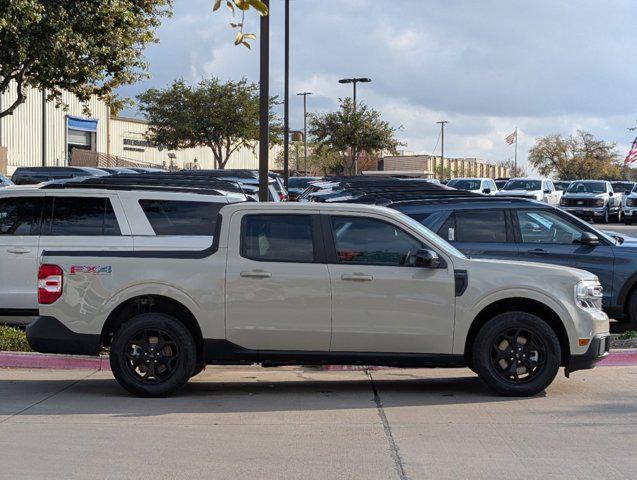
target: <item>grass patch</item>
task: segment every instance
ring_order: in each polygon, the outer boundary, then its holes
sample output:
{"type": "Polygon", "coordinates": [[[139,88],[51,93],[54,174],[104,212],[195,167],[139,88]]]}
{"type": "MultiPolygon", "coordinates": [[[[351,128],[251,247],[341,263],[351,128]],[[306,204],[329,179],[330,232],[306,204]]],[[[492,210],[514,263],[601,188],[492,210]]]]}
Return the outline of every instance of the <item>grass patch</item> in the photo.
{"type": "Polygon", "coordinates": [[[631,330],[624,332],[618,336],[618,340],[627,340],[637,338],[637,331],[631,330]]]}
{"type": "Polygon", "coordinates": [[[25,332],[17,328],[13,327],[0,325],[0,351],[32,351],[27,341],[25,332]]]}

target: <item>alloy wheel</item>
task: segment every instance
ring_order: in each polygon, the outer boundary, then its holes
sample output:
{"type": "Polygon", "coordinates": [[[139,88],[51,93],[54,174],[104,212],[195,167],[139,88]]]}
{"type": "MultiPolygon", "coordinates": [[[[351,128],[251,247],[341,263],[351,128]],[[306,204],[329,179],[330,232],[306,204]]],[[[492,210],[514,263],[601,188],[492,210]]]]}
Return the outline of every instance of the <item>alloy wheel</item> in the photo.
{"type": "Polygon", "coordinates": [[[529,382],[541,373],[546,363],[546,346],[541,337],[529,329],[521,328],[512,328],[504,331],[495,337],[491,351],[491,364],[496,373],[507,382],[520,383],[529,382]]]}

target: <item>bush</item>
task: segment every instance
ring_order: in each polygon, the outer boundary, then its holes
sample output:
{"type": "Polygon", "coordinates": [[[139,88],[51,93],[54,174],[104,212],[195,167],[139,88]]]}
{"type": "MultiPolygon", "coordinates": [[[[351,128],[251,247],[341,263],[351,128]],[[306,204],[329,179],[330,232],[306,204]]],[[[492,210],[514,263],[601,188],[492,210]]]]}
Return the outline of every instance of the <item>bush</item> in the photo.
{"type": "Polygon", "coordinates": [[[17,328],[0,325],[0,351],[31,351],[31,350],[27,341],[25,332],[17,328]]]}
{"type": "Polygon", "coordinates": [[[631,330],[630,330],[623,333],[618,336],[618,340],[625,340],[632,339],[637,337],[637,331],[631,330]]]}

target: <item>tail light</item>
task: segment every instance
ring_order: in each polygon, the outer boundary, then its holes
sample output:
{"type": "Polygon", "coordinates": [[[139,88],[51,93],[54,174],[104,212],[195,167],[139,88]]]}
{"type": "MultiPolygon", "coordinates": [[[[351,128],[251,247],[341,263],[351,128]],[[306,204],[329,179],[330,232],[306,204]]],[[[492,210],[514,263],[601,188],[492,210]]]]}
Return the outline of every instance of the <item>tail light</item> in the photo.
{"type": "Polygon", "coordinates": [[[286,201],[288,200],[287,195],[283,194],[284,193],[279,193],[280,200],[282,201],[286,201]]]}
{"type": "Polygon", "coordinates": [[[63,271],[58,265],[52,265],[44,264],[40,266],[38,273],[38,302],[41,304],[51,304],[58,300],[62,296],[63,278],[63,271]]]}

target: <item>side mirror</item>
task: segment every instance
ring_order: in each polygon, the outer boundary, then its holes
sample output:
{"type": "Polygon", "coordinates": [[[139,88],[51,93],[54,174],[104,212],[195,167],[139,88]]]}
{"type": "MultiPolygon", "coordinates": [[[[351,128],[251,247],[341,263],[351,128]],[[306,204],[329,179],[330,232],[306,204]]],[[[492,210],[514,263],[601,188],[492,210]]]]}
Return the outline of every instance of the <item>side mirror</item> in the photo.
{"type": "Polygon", "coordinates": [[[609,192],[609,196],[612,197],[614,194],[614,192],[609,192]]]}
{"type": "Polygon", "coordinates": [[[440,258],[437,253],[431,250],[427,249],[419,249],[415,256],[415,267],[428,268],[435,269],[440,268],[442,263],[440,258]]]}
{"type": "Polygon", "coordinates": [[[491,193],[491,189],[489,188],[485,188],[481,191],[485,194],[489,194],[491,193]]]}
{"type": "Polygon", "coordinates": [[[588,232],[583,232],[580,238],[579,243],[583,245],[587,245],[592,246],[598,245],[600,243],[599,238],[598,236],[592,233],[588,232]]]}

